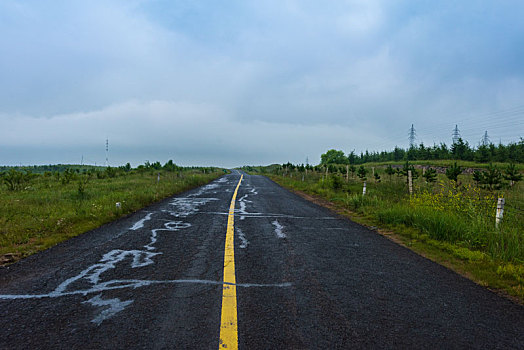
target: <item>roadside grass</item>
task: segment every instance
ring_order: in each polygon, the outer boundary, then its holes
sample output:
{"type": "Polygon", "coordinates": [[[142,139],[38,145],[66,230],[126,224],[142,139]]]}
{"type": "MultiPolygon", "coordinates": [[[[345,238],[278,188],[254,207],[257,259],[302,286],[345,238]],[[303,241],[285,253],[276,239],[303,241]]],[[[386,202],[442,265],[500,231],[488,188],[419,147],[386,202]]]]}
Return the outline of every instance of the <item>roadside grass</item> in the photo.
{"type": "Polygon", "coordinates": [[[368,181],[366,195],[362,195],[362,182],[356,178],[350,178],[347,182],[342,174],[332,174],[326,177],[325,174],[311,171],[307,175],[296,173],[267,175],[272,179],[284,187],[311,195],[357,222],[369,226],[380,227],[379,231],[419,253],[456,271],[484,286],[503,291],[524,303],[524,211],[524,196],[521,182],[512,187],[490,192],[476,187],[470,175],[460,175],[458,185],[440,174],[435,184],[426,184],[422,177],[414,181],[414,194],[410,197],[404,177],[388,176],[382,173],[382,182],[368,181]],[[497,197],[504,197],[507,204],[502,221],[498,228],[494,227],[497,197]]]}
{"type": "Polygon", "coordinates": [[[6,186],[0,186],[0,263],[9,263],[52,246],[67,239],[93,229],[169,196],[203,185],[224,174],[223,170],[211,172],[196,168],[185,168],[175,172],[163,170],[133,170],[129,172],[118,171],[111,177],[76,174],[69,183],[64,183],[54,176],[33,176],[19,191],[9,191],[6,186]]]}

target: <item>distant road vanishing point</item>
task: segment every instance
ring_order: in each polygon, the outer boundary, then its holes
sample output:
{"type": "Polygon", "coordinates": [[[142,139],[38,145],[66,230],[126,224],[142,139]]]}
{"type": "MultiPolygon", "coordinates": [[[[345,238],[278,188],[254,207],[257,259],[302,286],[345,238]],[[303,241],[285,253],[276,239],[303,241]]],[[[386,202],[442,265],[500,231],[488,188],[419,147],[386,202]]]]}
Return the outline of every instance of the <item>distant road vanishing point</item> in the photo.
{"type": "Polygon", "coordinates": [[[524,307],[500,296],[394,243],[378,234],[290,193],[267,178],[234,171],[207,185],[173,197],[6,267],[0,268],[0,349],[266,349],[435,348],[524,349],[524,307]]]}

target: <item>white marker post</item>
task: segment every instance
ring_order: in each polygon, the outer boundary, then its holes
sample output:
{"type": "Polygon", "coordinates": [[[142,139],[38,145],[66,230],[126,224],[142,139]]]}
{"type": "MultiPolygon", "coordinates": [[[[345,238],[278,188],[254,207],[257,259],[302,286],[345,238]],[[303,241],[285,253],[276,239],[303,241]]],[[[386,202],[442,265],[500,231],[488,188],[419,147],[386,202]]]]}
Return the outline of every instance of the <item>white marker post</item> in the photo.
{"type": "Polygon", "coordinates": [[[412,173],[411,170],[408,170],[408,182],[409,192],[411,196],[413,192],[412,173]]]}
{"type": "Polygon", "coordinates": [[[349,165],[346,165],[346,182],[350,181],[349,180],[349,165]]]}
{"type": "Polygon", "coordinates": [[[504,198],[498,198],[496,213],[496,228],[500,227],[499,226],[499,224],[503,217],[504,208],[505,200],[504,198]]]}
{"type": "Polygon", "coordinates": [[[366,181],[364,181],[363,186],[363,190],[362,195],[364,196],[366,193],[366,185],[367,185],[366,181]]]}

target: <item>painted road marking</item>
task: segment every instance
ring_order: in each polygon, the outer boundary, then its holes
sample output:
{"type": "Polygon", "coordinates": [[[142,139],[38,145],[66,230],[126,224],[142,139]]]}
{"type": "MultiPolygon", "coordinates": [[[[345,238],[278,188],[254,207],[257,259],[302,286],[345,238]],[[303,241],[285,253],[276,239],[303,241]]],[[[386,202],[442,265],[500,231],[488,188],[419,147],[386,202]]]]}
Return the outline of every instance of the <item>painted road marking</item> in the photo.
{"type": "Polygon", "coordinates": [[[276,220],[271,223],[275,226],[275,234],[276,234],[278,238],[286,238],[286,236],[284,232],[283,234],[283,229],[284,227],[276,220]]]}
{"type": "Polygon", "coordinates": [[[219,348],[238,349],[237,311],[236,284],[234,257],[234,225],[235,203],[238,190],[243,178],[242,174],[233,194],[229,210],[225,244],[224,260],[223,295],[222,299],[221,320],[219,348]]]}
{"type": "Polygon", "coordinates": [[[210,280],[190,279],[168,280],[135,280],[124,279],[120,280],[113,280],[105,282],[102,282],[88,289],[59,292],[55,291],[45,294],[0,294],[0,300],[48,299],[56,298],[79,295],[86,296],[90,294],[99,294],[105,291],[125,289],[131,289],[135,290],[140,288],[157,285],[176,284],[192,284],[215,285],[233,285],[237,287],[248,288],[285,288],[293,286],[291,282],[286,282],[273,284],[243,283],[234,284],[210,280]]]}

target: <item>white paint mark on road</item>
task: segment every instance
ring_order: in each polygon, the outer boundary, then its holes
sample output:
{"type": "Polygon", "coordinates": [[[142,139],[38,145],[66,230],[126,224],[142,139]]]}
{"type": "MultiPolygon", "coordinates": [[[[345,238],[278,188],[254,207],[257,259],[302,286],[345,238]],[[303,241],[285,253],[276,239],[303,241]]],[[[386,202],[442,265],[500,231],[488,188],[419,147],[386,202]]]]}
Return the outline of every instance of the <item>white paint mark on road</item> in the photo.
{"type": "Polygon", "coordinates": [[[149,250],[155,250],[154,244],[157,242],[157,232],[162,231],[167,231],[172,232],[191,227],[191,224],[186,222],[178,221],[170,221],[164,224],[165,228],[161,229],[153,229],[150,238],[150,243],[149,243],[143,247],[149,250]]]}
{"type": "Polygon", "coordinates": [[[134,224],[130,229],[131,230],[137,230],[143,228],[145,222],[150,220],[153,213],[148,213],[145,217],[134,224]]]}
{"type": "Polygon", "coordinates": [[[104,308],[97,317],[94,318],[91,322],[95,323],[95,324],[99,325],[105,320],[110,318],[119,312],[123,311],[129,304],[133,303],[133,300],[122,301],[118,298],[103,300],[100,294],[84,302],[84,303],[88,303],[94,306],[102,307],[104,308]]]}
{"type": "Polygon", "coordinates": [[[37,294],[16,294],[0,295],[0,300],[38,299],[65,297],[63,296],[85,295],[102,292],[103,291],[123,289],[130,288],[134,289],[153,285],[166,284],[197,284],[220,285],[234,285],[238,287],[250,288],[253,287],[283,288],[292,286],[292,282],[287,282],[272,284],[242,283],[238,283],[236,284],[219,281],[192,279],[181,279],[177,280],[114,280],[100,283],[94,288],[59,293],[37,294]]]}
{"type": "MultiPolygon", "coordinates": [[[[239,211],[236,211],[240,214],[243,214],[244,217],[249,218],[280,218],[297,219],[301,219],[324,220],[335,220],[338,218],[332,217],[314,217],[298,216],[282,214],[265,213],[251,212],[247,212],[243,213],[239,211]]],[[[199,214],[216,215],[222,215],[226,216],[230,214],[227,212],[199,212],[199,214]]]]}
{"type": "Polygon", "coordinates": [[[195,214],[199,211],[199,207],[208,203],[215,200],[219,200],[216,198],[196,198],[184,197],[175,198],[170,204],[175,207],[175,211],[169,212],[176,217],[186,217],[195,214]]]}
{"type": "Polygon", "coordinates": [[[286,238],[286,235],[282,231],[284,227],[276,220],[271,223],[275,226],[275,228],[274,230],[278,238],[282,238],[280,239],[286,238]]]}
{"type": "Polygon", "coordinates": [[[240,207],[239,211],[238,212],[243,215],[240,216],[240,220],[244,220],[245,219],[245,215],[250,213],[247,213],[246,210],[246,203],[242,201],[239,201],[240,207]]]}
{"type": "Polygon", "coordinates": [[[243,232],[240,228],[236,228],[237,233],[239,238],[241,242],[239,246],[240,248],[244,249],[248,246],[249,242],[246,238],[244,233],[243,232]]]}
{"type": "Polygon", "coordinates": [[[63,293],[74,283],[81,280],[85,280],[94,285],[93,288],[96,288],[99,282],[101,274],[116,267],[116,264],[122,261],[129,256],[133,258],[131,265],[132,268],[136,268],[146,266],[154,263],[152,257],[162,253],[154,253],[146,251],[134,250],[127,251],[123,250],[113,250],[103,256],[99,263],[92,265],[76,276],[69,278],[58,286],[51,294],[59,294],[63,293]]]}
{"type": "Polygon", "coordinates": [[[240,215],[240,220],[244,220],[246,216],[247,215],[251,214],[246,211],[246,203],[252,203],[252,201],[247,200],[247,198],[249,195],[250,194],[245,194],[238,200],[240,207],[237,211],[241,216],[240,215]]]}

